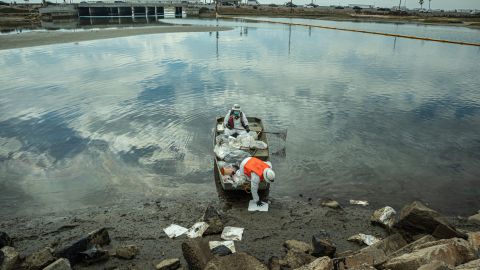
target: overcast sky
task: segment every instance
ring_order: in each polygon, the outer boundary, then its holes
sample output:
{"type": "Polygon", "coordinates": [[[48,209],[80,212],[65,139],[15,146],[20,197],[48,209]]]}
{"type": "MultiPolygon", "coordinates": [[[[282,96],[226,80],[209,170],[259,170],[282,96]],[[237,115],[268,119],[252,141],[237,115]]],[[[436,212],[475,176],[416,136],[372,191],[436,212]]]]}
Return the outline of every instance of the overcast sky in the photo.
{"type": "MultiPolygon", "coordinates": [[[[434,9],[480,9],[480,0],[431,0],[431,8],[434,9]]],[[[367,4],[384,7],[391,7],[399,4],[399,0],[312,0],[316,3],[320,5],[334,5],[363,4],[367,4]]],[[[402,0],[402,7],[406,1],[407,8],[415,8],[420,7],[418,0],[402,0]]],[[[428,0],[424,0],[424,7],[428,7],[428,0]]],[[[307,0],[297,0],[298,2],[303,1],[309,1],[307,0]]],[[[260,0],[263,1],[270,1],[268,0],[260,0]]]]}
{"type": "MultiPolygon", "coordinates": [[[[374,5],[377,7],[387,7],[398,6],[400,0],[292,0],[295,3],[300,4],[304,4],[312,2],[322,6],[337,5],[346,6],[350,4],[363,4],[374,5]]],[[[480,0],[431,0],[431,9],[443,9],[447,10],[458,9],[480,9],[480,0]]],[[[420,7],[418,0],[402,0],[402,6],[404,6],[406,1],[406,6],[411,9],[420,7]]],[[[263,4],[267,4],[271,3],[282,4],[290,0],[256,0],[263,4]]],[[[95,0],[66,0],[67,3],[77,3],[81,1],[97,1],[95,0]]],[[[133,2],[155,2],[158,0],[133,0],[133,2]]],[[[428,8],[428,0],[424,0],[424,8],[428,8]]],[[[30,3],[38,3],[42,0],[29,0],[30,3]]],[[[62,3],[64,0],[47,0],[53,2],[62,3]]],[[[102,0],[105,2],[113,2],[113,0],[102,0]]],[[[17,2],[21,3],[26,0],[16,0],[17,2]]],[[[12,0],[1,0],[7,2],[14,1],[12,0]]],[[[208,2],[212,2],[215,0],[205,0],[208,2]]],[[[127,2],[130,0],[122,0],[127,2]]],[[[200,1],[206,1],[204,0],[197,0],[200,1]]],[[[247,0],[241,0],[244,2],[247,0]]]]}

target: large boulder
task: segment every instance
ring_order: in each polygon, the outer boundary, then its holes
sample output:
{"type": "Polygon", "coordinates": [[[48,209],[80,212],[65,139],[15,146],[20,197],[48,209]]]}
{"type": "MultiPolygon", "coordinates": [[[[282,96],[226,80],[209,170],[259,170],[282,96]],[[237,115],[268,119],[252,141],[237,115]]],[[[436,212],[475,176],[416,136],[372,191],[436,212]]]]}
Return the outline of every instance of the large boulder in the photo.
{"type": "Polygon", "coordinates": [[[70,262],[73,265],[82,261],[85,255],[81,253],[91,249],[96,245],[102,246],[110,244],[110,238],[108,232],[106,228],[101,228],[103,229],[96,230],[90,233],[86,236],[72,243],[62,245],[57,249],[55,253],[55,257],[61,258],[59,257],[67,258],[70,262]]]}
{"type": "Polygon", "coordinates": [[[310,263],[295,269],[296,270],[333,270],[334,268],[333,262],[332,259],[327,256],[325,256],[316,259],[310,263]]]}
{"type": "Polygon", "coordinates": [[[455,268],[457,270],[479,270],[480,268],[480,259],[477,259],[464,264],[460,265],[455,268]]]}
{"type": "Polygon", "coordinates": [[[256,258],[246,253],[240,252],[226,256],[220,257],[216,256],[211,260],[208,263],[204,269],[207,270],[223,270],[227,269],[232,270],[268,270],[268,268],[256,258]]]}
{"type": "Polygon", "coordinates": [[[49,247],[46,247],[34,253],[27,257],[22,265],[23,268],[29,270],[37,270],[42,269],[50,264],[56,260],[52,254],[54,250],[49,247]]]}
{"type": "Polygon", "coordinates": [[[10,238],[6,232],[0,231],[0,249],[4,247],[5,246],[9,246],[13,247],[13,242],[11,238],[10,238]]]}
{"type": "Polygon", "coordinates": [[[192,239],[188,239],[182,243],[182,249],[183,255],[189,266],[191,270],[203,270],[207,264],[213,257],[213,255],[210,250],[209,245],[207,241],[201,238],[194,238],[192,239]]]}
{"type": "Polygon", "coordinates": [[[177,258],[173,258],[169,259],[166,259],[157,264],[156,265],[156,270],[174,270],[179,268],[180,266],[180,260],[177,258]]]}
{"type": "Polygon", "coordinates": [[[417,270],[454,270],[456,269],[452,266],[440,261],[435,260],[430,263],[424,265],[418,268],[417,270]]]}
{"type": "Polygon", "coordinates": [[[207,229],[204,233],[204,235],[217,234],[223,233],[222,232],[224,227],[224,223],[220,214],[217,210],[213,205],[209,205],[206,209],[203,216],[203,221],[207,223],[209,225],[207,229]]]}
{"type": "Polygon", "coordinates": [[[467,241],[459,238],[452,238],[454,239],[441,240],[420,245],[412,253],[408,253],[388,260],[383,266],[384,268],[392,270],[417,269],[423,265],[431,263],[436,260],[452,266],[456,266],[462,264],[471,260],[476,259],[477,256],[475,251],[467,241]]]}
{"type": "Polygon", "coordinates": [[[6,247],[1,248],[1,252],[2,252],[4,256],[3,261],[0,265],[0,270],[9,270],[16,269],[19,258],[19,254],[14,248],[9,246],[4,246],[6,247]]]}
{"type": "Polygon", "coordinates": [[[335,254],[336,250],[336,247],[334,243],[333,243],[329,240],[325,238],[324,238],[323,234],[316,234],[312,236],[312,244],[313,248],[312,255],[316,257],[320,257],[327,256],[333,258],[335,254]]]}
{"type": "Polygon", "coordinates": [[[308,254],[312,252],[312,246],[309,244],[301,241],[295,240],[286,240],[283,245],[288,250],[293,250],[297,252],[301,252],[306,253],[308,254]]]}
{"type": "Polygon", "coordinates": [[[387,261],[389,257],[407,244],[401,235],[397,233],[389,236],[373,244],[358,251],[353,254],[347,254],[347,256],[341,257],[338,258],[338,265],[342,266],[347,269],[358,268],[364,267],[368,269],[367,266],[371,266],[380,265],[386,261],[387,261]]]}
{"type": "Polygon", "coordinates": [[[437,239],[430,235],[423,235],[425,236],[421,237],[413,242],[412,242],[407,245],[406,245],[394,252],[389,255],[389,258],[392,258],[400,256],[404,254],[410,253],[414,251],[417,247],[426,243],[433,242],[437,241],[437,239]]]}
{"type": "Polygon", "coordinates": [[[408,236],[420,234],[431,234],[437,238],[447,239],[456,237],[466,239],[467,237],[465,234],[458,231],[440,216],[440,214],[421,203],[421,202],[415,201],[402,209],[399,220],[394,226],[404,231],[408,236]]]}
{"type": "Polygon", "coordinates": [[[64,258],[61,258],[57,260],[43,269],[44,270],[71,270],[71,266],[68,260],[64,258]]]}

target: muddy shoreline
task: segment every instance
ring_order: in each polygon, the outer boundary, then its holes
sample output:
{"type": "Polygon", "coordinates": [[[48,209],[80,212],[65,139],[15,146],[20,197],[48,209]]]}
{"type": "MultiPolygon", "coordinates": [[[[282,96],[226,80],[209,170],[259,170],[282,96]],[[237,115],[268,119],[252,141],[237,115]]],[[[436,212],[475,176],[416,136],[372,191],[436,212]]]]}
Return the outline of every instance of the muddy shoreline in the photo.
{"type": "Polygon", "coordinates": [[[73,32],[49,31],[39,31],[27,32],[19,34],[14,34],[0,35],[0,50],[55,44],[64,43],[72,43],[91,40],[105,39],[123,37],[138,35],[144,35],[164,33],[195,32],[200,32],[223,31],[229,30],[232,28],[222,27],[198,26],[149,26],[147,27],[124,28],[114,29],[106,29],[82,30],[73,32]]]}
{"type": "MultiPolygon", "coordinates": [[[[182,243],[188,238],[184,235],[171,240],[162,230],[172,224],[177,224],[188,228],[201,219],[206,208],[211,205],[219,210],[226,226],[241,227],[245,229],[242,240],[234,242],[237,252],[246,252],[253,255],[266,265],[272,257],[285,257],[283,245],[286,240],[292,239],[310,243],[313,235],[322,234],[336,244],[337,254],[359,250],[364,246],[347,241],[347,238],[358,233],[370,234],[383,239],[389,234],[388,230],[370,223],[370,218],[375,209],[369,206],[349,205],[337,209],[323,206],[319,200],[308,198],[297,200],[286,198],[272,199],[269,212],[247,212],[248,197],[242,200],[228,201],[230,200],[199,201],[193,198],[163,200],[159,198],[155,200],[149,199],[127,202],[121,204],[99,207],[93,207],[72,211],[29,216],[5,217],[0,221],[0,230],[8,233],[13,240],[15,248],[20,254],[20,259],[46,247],[57,248],[63,243],[71,242],[99,228],[107,228],[112,242],[103,248],[111,251],[121,245],[136,245],[139,249],[139,254],[130,260],[111,257],[107,260],[90,265],[78,264],[72,269],[155,269],[155,265],[164,259],[179,258],[183,267],[187,267],[187,263],[182,255],[182,243]]],[[[480,226],[473,223],[462,217],[453,217],[447,219],[460,230],[479,231],[480,226]]],[[[221,241],[220,234],[203,236],[208,241],[221,241]]]]}

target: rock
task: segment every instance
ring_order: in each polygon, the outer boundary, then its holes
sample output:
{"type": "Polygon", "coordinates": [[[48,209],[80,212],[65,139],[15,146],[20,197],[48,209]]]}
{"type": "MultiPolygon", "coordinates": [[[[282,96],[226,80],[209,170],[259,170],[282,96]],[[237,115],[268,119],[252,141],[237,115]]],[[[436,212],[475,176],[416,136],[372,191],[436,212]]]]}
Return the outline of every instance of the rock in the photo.
{"type": "Polygon", "coordinates": [[[356,242],[360,244],[365,244],[369,246],[374,244],[380,241],[381,240],[372,235],[368,235],[361,233],[359,233],[348,238],[347,240],[349,241],[356,242]]]}
{"type": "Polygon", "coordinates": [[[452,239],[447,239],[426,243],[417,247],[412,253],[408,253],[391,259],[386,262],[383,267],[391,270],[416,269],[423,265],[428,264],[436,260],[440,261],[453,266],[459,265],[474,259],[476,259],[476,255],[475,251],[466,240],[458,238],[454,238],[452,239]]]}
{"type": "Polygon", "coordinates": [[[108,232],[106,228],[101,228],[103,229],[96,230],[90,233],[85,237],[72,243],[60,246],[55,253],[55,257],[61,258],[59,257],[67,258],[70,262],[73,265],[81,261],[85,256],[80,253],[92,248],[95,244],[101,246],[110,244],[110,238],[108,232]]]}
{"type": "Polygon", "coordinates": [[[207,241],[206,241],[201,238],[194,238],[192,239],[188,239],[182,243],[182,249],[183,255],[188,264],[192,270],[203,270],[209,261],[213,258],[213,254],[211,252],[207,241]]]}
{"type": "Polygon", "coordinates": [[[286,240],[283,245],[288,250],[293,250],[299,252],[307,253],[308,254],[312,252],[312,246],[307,243],[301,241],[295,240],[286,240]]]}
{"type": "Polygon", "coordinates": [[[71,266],[68,260],[64,258],[60,258],[42,270],[71,270],[71,266]]]}
{"type": "Polygon", "coordinates": [[[13,242],[11,238],[10,238],[6,232],[0,231],[0,249],[6,246],[10,246],[13,247],[13,242]]]}
{"type": "Polygon", "coordinates": [[[395,222],[395,218],[396,212],[392,207],[388,206],[382,208],[375,211],[374,212],[371,217],[371,222],[377,224],[379,224],[387,228],[391,228],[395,222]]]}
{"type": "Polygon", "coordinates": [[[443,262],[441,261],[435,260],[428,264],[426,264],[418,268],[417,270],[452,270],[456,269],[454,267],[443,262]]]}
{"type": "Polygon", "coordinates": [[[220,256],[224,256],[232,254],[232,252],[227,246],[223,245],[220,245],[212,249],[211,250],[212,254],[220,256]]]}
{"type": "Polygon", "coordinates": [[[91,248],[85,251],[79,253],[80,259],[80,261],[87,264],[91,264],[109,259],[109,255],[108,251],[100,249],[100,248],[96,245],[91,248]]]}
{"type": "Polygon", "coordinates": [[[455,268],[457,270],[479,270],[480,268],[480,259],[478,259],[469,262],[465,264],[460,265],[455,268]]]}
{"type": "Polygon", "coordinates": [[[270,258],[268,262],[268,269],[271,270],[281,270],[280,259],[278,257],[274,256],[270,258]]]}
{"type": "Polygon", "coordinates": [[[339,209],[341,208],[340,204],[336,201],[331,199],[321,199],[320,202],[321,206],[326,207],[332,208],[335,209],[339,209]]]}
{"type": "Polygon", "coordinates": [[[306,265],[305,265],[295,269],[297,270],[333,270],[334,268],[332,258],[331,260],[328,256],[324,256],[316,259],[312,262],[306,265]]]}
{"type": "Polygon", "coordinates": [[[3,251],[0,250],[0,265],[3,263],[4,257],[3,251]]]}
{"type": "Polygon", "coordinates": [[[480,213],[473,215],[468,218],[468,220],[479,225],[480,225],[480,213]]]}
{"type": "Polygon", "coordinates": [[[209,205],[205,211],[203,217],[203,221],[207,223],[209,225],[207,229],[204,233],[204,235],[218,234],[222,233],[224,226],[224,224],[220,215],[213,205],[209,205]]]}
{"type": "Polygon", "coordinates": [[[375,264],[375,260],[373,256],[369,254],[363,253],[356,253],[356,254],[348,256],[347,257],[334,259],[334,265],[336,265],[336,269],[352,269],[365,266],[371,266],[375,264]]]}
{"type": "Polygon", "coordinates": [[[56,260],[53,256],[52,253],[53,253],[53,249],[46,247],[34,253],[27,257],[22,265],[23,268],[29,270],[35,270],[42,269],[50,264],[56,260]]]}
{"type": "Polygon", "coordinates": [[[390,254],[389,257],[390,258],[397,257],[404,254],[413,252],[417,247],[426,243],[431,242],[437,241],[437,239],[430,235],[426,235],[409,244],[404,246],[396,251],[390,254]]]}
{"type": "Polygon", "coordinates": [[[316,257],[321,257],[326,256],[333,257],[336,251],[336,247],[334,243],[333,243],[327,239],[323,238],[323,234],[317,234],[312,236],[312,244],[313,248],[312,255],[316,257]]]}
{"type": "Polygon", "coordinates": [[[360,265],[362,266],[358,266],[347,269],[349,270],[378,270],[375,267],[367,265],[360,265]]]}
{"type": "Polygon", "coordinates": [[[3,261],[0,266],[0,270],[10,270],[15,269],[17,263],[19,259],[19,254],[14,248],[9,246],[4,246],[6,247],[1,248],[1,252],[5,255],[3,261]]]}
{"type": "Polygon", "coordinates": [[[288,250],[286,256],[282,259],[284,260],[280,260],[280,265],[283,266],[289,267],[294,269],[310,263],[316,259],[317,258],[313,256],[305,253],[293,251],[294,250],[288,250]]]}
{"type": "Polygon", "coordinates": [[[157,264],[156,267],[157,270],[174,270],[179,268],[180,266],[180,259],[176,258],[169,258],[171,259],[166,259],[157,264]]]}
{"type": "Polygon", "coordinates": [[[389,258],[388,256],[392,254],[407,244],[401,235],[397,233],[389,236],[370,246],[364,248],[355,253],[344,257],[343,259],[339,256],[340,260],[337,265],[343,265],[343,267],[348,269],[355,268],[363,269],[362,267],[369,269],[367,266],[381,265],[389,258]]]}
{"type": "Polygon", "coordinates": [[[468,241],[477,252],[480,252],[480,231],[478,232],[471,232],[467,233],[468,237],[468,241]]]}
{"type": "Polygon", "coordinates": [[[220,257],[216,256],[206,265],[205,270],[226,270],[224,269],[233,270],[267,270],[269,269],[256,258],[246,253],[238,252],[231,255],[227,256],[220,257]]]}
{"type": "Polygon", "coordinates": [[[128,260],[132,259],[139,253],[139,249],[137,246],[133,245],[125,245],[127,246],[122,246],[117,248],[115,253],[115,257],[128,260]]]}
{"type": "Polygon", "coordinates": [[[466,235],[458,231],[444,220],[437,212],[427,207],[420,202],[414,200],[414,202],[404,207],[401,212],[399,220],[394,226],[409,234],[408,236],[419,234],[431,234],[438,238],[450,238],[457,237],[467,239],[466,235]]]}

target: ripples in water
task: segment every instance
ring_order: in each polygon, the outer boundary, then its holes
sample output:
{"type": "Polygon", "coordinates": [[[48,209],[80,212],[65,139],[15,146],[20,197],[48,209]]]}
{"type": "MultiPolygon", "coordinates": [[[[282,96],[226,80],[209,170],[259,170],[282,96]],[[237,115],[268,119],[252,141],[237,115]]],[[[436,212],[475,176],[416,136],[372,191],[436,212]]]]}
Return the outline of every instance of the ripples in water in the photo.
{"type": "MultiPolygon", "coordinates": [[[[289,129],[285,155],[272,155],[273,163],[279,177],[271,196],[296,196],[300,194],[314,198],[331,197],[341,200],[366,199],[377,205],[389,204],[397,208],[412,199],[423,199],[436,208],[452,213],[470,213],[480,205],[478,183],[480,142],[478,138],[480,105],[478,67],[480,52],[477,48],[305,28],[241,22],[219,21],[219,25],[233,25],[235,30],[216,33],[183,33],[140,36],[1,51],[0,102],[0,185],[5,192],[0,198],[0,206],[8,213],[78,207],[112,202],[132,196],[216,196],[213,183],[211,134],[214,118],[224,114],[233,103],[240,103],[247,114],[263,117],[269,130],[289,129]]],[[[200,21],[212,25],[218,21],[200,21]]]]}

